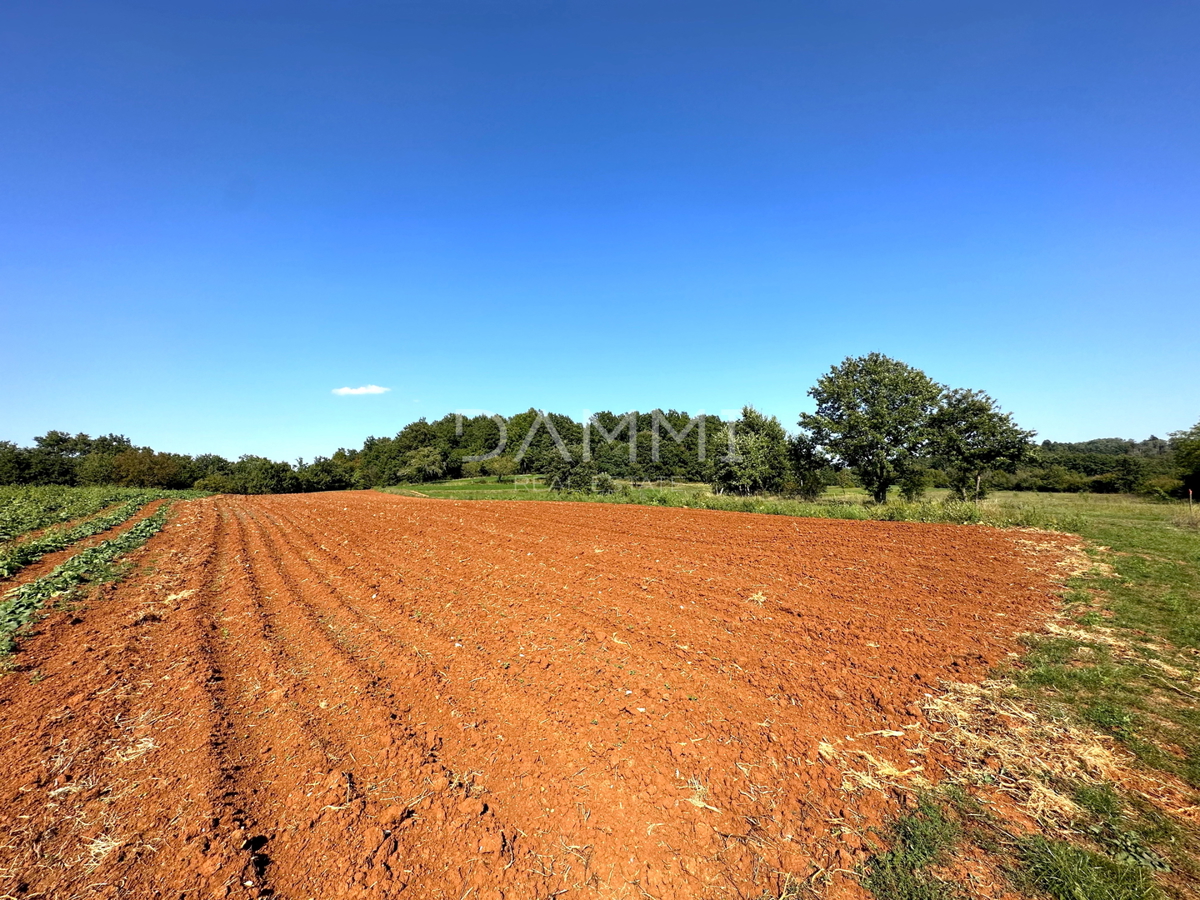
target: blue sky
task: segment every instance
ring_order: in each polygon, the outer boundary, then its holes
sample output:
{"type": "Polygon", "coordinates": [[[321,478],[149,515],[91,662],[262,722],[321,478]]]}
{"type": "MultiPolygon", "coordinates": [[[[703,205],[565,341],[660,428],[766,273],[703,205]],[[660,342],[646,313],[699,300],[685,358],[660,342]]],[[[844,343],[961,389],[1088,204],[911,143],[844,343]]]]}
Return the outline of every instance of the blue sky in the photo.
{"type": "Polygon", "coordinates": [[[793,426],[815,378],[846,356],[881,350],[950,385],[986,389],[1023,424],[1054,440],[1164,434],[1200,419],[1195,343],[1200,291],[1200,4],[1184,3],[569,2],[68,2],[15,0],[0,9],[0,306],[4,348],[0,438],[25,442],[49,429],[122,433],[163,450],[309,457],[460,408],[514,413],[532,405],[579,416],[586,410],[666,407],[714,412],[752,403],[793,426]],[[335,387],[388,386],[388,393],[337,397],[335,387]]]}

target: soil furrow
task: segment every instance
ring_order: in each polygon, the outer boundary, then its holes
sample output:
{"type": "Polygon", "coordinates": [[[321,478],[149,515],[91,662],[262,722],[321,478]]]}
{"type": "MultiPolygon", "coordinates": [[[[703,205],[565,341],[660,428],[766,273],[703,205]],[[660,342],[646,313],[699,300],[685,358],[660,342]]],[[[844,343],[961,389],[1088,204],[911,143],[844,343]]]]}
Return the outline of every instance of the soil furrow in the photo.
{"type": "MultiPolygon", "coordinates": [[[[450,705],[452,718],[477,709],[506,709],[508,713],[500,728],[490,722],[472,723],[471,741],[455,740],[463,724],[451,718],[438,725],[447,728],[447,747],[469,767],[481,767],[499,782],[512,781],[531,766],[520,749],[515,757],[489,749],[489,757],[481,760],[478,748],[499,735],[505,746],[538,748],[536,764],[542,771],[542,780],[558,788],[570,783],[578,793],[604,793],[606,804],[588,812],[584,828],[578,807],[568,807],[556,822],[545,822],[537,833],[549,842],[564,840],[569,846],[592,846],[602,834],[624,849],[622,859],[596,861],[610,864],[610,874],[636,880],[638,873],[623,870],[628,855],[642,856],[644,843],[655,844],[666,836],[660,832],[653,843],[631,821],[653,822],[655,809],[637,796],[648,787],[636,779],[628,790],[621,761],[636,760],[656,770],[659,779],[649,787],[653,793],[673,788],[671,758],[660,758],[664,743],[662,730],[636,729],[600,754],[597,748],[585,750],[592,774],[579,778],[579,751],[572,736],[582,723],[550,721],[559,702],[550,698],[563,693],[558,684],[536,681],[521,689],[498,667],[503,664],[481,644],[472,647],[484,656],[461,649],[444,667],[454,675],[434,683],[440,693],[422,698],[426,713],[450,705]],[[455,697],[453,684],[471,685],[470,693],[455,697]],[[610,751],[621,758],[615,766],[609,757],[610,751]],[[571,748],[571,753],[556,753],[558,747],[571,748]]],[[[331,599],[326,616],[342,616],[345,632],[354,631],[357,654],[367,651],[368,634],[381,632],[374,623],[376,616],[364,617],[363,608],[386,609],[387,597],[376,600],[370,585],[331,599]]],[[[569,681],[604,673],[579,671],[573,654],[559,662],[568,668],[559,678],[569,681]]],[[[457,628],[467,645],[489,640],[490,635],[463,633],[457,628]]],[[[391,647],[370,647],[370,656],[385,659],[391,647]]],[[[597,693],[624,696],[614,684],[597,693]]],[[[325,554],[336,560],[333,569],[346,569],[344,560],[325,554]]],[[[282,540],[290,538],[289,527],[278,529],[282,540]]],[[[543,671],[539,665],[528,672],[535,676],[543,671]]],[[[287,516],[276,516],[276,523],[288,522],[287,516]]],[[[371,578],[361,574],[354,577],[371,582],[371,578]]],[[[636,712],[628,708],[626,715],[636,718],[636,712]]]]}
{"type": "MultiPolygon", "coordinates": [[[[293,591],[296,606],[306,607],[310,630],[320,636],[346,664],[362,672],[362,693],[378,695],[381,703],[394,702],[397,686],[404,691],[406,704],[424,709],[423,718],[437,717],[420,725],[442,735],[439,757],[459,772],[480,771],[504,780],[528,770],[528,762],[519,758],[506,766],[501,758],[504,744],[493,743],[499,732],[485,722],[469,721],[477,708],[489,709],[488,684],[479,685],[480,695],[456,692],[455,685],[465,683],[468,687],[483,676],[468,678],[470,670],[451,677],[417,678],[413,675],[435,673],[427,663],[396,665],[392,660],[409,658],[411,648],[395,640],[394,635],[376,626],[374,617],[364,614],[366,608],[387,606],[386,599],[375,604],[368,585],[350,593],[327,586],[322,592],[308,591],[310,598],[319,594],[325,602],[310,605],[301,599],[300,591],[293,591]]],[[[557,740],[540,753],[537,763],[546,771],[545,780],[565,781],[578,769],[577,756],[555,752],[557,740]],[[548,755],[558,757],[552,766],[548,755]]],[[[286,516],[276,516],[269,537],[287,546],[309,576],[307,583],[314,586],[321,582],[320,567],[295,552],[293,526],[286,516]]],[[[579,843],[578,811],[568,806],[566,819],[555,831],[540,829],[571,846],[579,843]]],[[[507,745],[518,747],[546,741],[546,735],[531,736],[506,726],[507,745]]],[[[544,718],[546,712],[529,701],[511,718],[524,724],[544,718]]],[[[515,829],[500,827],[506,844],[512,845],[515,829]]],[[[492,810],[503,820],[504,804],[496,800],[492,810]]],[[[570,744],[568,733],[542,728],[570,744]]],[[[587,882],[589,874],[585,866],[577,885],[587,882]]],[[[538,852],[552,851],[554,846],[537,846],[538,852]]],[[[276,557],[279,572],[289,568],[276,557]]]]}
{"type": "Polygon", "coordinates": [[[413,678],[410,669],[386,674],[358,660],[360,635],[347,635],[330,613],[336,609],[311,601],[314,592],[297,589],[293,569],[318,573],[277,539],[280,523],[273,518],[268,526],[260,526],[254,536],[255,553],[265,555],[271,564],[261,566],[264,617],[269,620],[279,654],[287,647],[301,647],[325,660],[324,671],[310,673],[308,694],[319,692],[342,703],[306,698],[310,708],[324,713],[311,719],[312,728],[322,734],[352,736],[354,751],[346,754],[348,802],[324,839],[324,852],[308,855],[334,864],[335,872],[309,871],[303,884],[288,885],[288,893],[297,894],[344,878],[347,860],[353,872],[346,889],[383,890],[405,888],[409,896],[450,897],[485,884],[505,882],[504,867],[520,862],[512,847],[516,834],[494,823],[493,810],[474,798],[470,779],[448,768],[442,761],[442,741],[437,735],[419,734],[396,712],[402,710],[393,687],[413,678]],[[465,843],[507,851],[491,864],[490,851],[467,867],[454,870],[422,857],[418,848],[430,842],[432,832],[455,831],[465,843]],[[366,836],[362,847],[344,846],[348,823],[366,836]]]}

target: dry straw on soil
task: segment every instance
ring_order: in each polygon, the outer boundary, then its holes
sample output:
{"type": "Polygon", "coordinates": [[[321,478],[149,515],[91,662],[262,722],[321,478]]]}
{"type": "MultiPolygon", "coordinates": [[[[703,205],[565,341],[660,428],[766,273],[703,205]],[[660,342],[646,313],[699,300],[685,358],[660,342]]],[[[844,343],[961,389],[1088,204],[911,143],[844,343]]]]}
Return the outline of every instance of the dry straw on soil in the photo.
{"type": "Polygon", "coordinates": [[[990,680],[980,684],[962,683],[945,684],[943,692],[926,700],[923,707],[933,727],[925,732],[926,739],[943,747],[958,764],[944,775],[949,783],[960,784],[987,794],[994,792],[1005,795],[1036,824],[1067,834],[1073,833],[1072,824],[1082,814],[1064,786],[1076,784],[1120,784],[1124,790],[1138,793],[1166,814],[1193,825],[1200,823],[1200,807],[1196,793],[1180,780],[1157,772],[1152,776],[1111,737],[1047,714],[1030,702],[1016,696],[1009,682],[990,680]]]}

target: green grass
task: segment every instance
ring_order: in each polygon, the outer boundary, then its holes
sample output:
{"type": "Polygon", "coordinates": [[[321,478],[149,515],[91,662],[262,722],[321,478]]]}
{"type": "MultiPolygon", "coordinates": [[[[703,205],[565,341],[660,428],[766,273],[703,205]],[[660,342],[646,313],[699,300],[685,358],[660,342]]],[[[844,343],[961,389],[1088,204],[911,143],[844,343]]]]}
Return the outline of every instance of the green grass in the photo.
{"type": "Polygon", "coordinates": [[[927,500],[916,502],[896,500],[884,505],[871,504],[861,489],[833,488],[814,503],[786,498],[715,495],[704,484],[679,484],[635,487],[624,483],[615,493],[606,495],[550,491],[535,476],[519,476],[515,481],[502,483],[485,479],[466,479],[382,488],[386,492],[439,499],[478,500],[529,500],[591,502],[691,508],[804,517],[992,525],[998,527],[1037,527],[1071,531],[1079,523],[1071,506],[1053,506],[1039,501],[1040,495],[1012,494],[979,504],[948,501],[945,491],[931,492],[927,500]]]}
{"type": "MultiPolygon", "coordinates": [[[[1024,495],[1019,502],[1041,503],[1048,516],[1075,517],[1075,531],[1088,540],[1095,565],[1092,571],[1069,582],[1064,593],[1065,610],[1074,624],[1069,634],[1029,637],[1025,658],[1003,675],[1019,696],[1033,701],[1048,716],[1066,718],[1106,734],[1127,749],[1149,773],[1175,776],[1200,791],[1200,564],[1200,530],[1190,524],[1179,504],[1149,502],[1130,497],[1083,495],[1024,495]]],[[[1018,839],[996,824],[968,835],[974,844],[996,852],[1022,892],[1064,900],[1153,900],[1168,896],[1194,896],[1200,886],[1200,834],[1168,815],[1144,797],[1124,790],[1120,784],[1059,784],[1080,808],[1069,841],[1049,834],[1018,839]]],[[[1011,495],[1001,495],[989,501],[1001,506],[1015,501],[1011,495]]],[[[903,896],[887,890],[874,892],[880,897],[903,896]]]]}
{"type": "Polygon", "coordinates": [[[945,786],[920,796],[916,810],[897,818],[883,834],[889,848],[872,856],[859,872],[863,886],[881,900],[966,900],[972,892],[942,874],[952,869],[956,855],[970,844],[994,856],[996,873],[1006,876],[1011,888],[1028,897],[1050,897],[1056,900],[1164,900],[1167,895],[1155,880],[1155,873],[1170,871],[1169,865],[1148,845],[1147,836],[1152,833],[1161,841],[1172,829],[1135,828],[1118,791],[1111,786],[1082,786],[1075,798],[1084,812],[1076,841],[1042,835],[1013,835],[1003,823],[958,787],[945,786]]]}
{"type": "Polygon", "coordinates": [[[493,477],[468,478],[410,485],[402,485],[382,489],[387,492],[410,496],[418,496],[442,499],[479,500],[504,499],[550,499],[551,492],[542,484],[539,476],[516,476],[500,483],[493,477]]]}
{"type": "Polygon", "coordinates": [[[1025,664],[1013,677],[1029,694],[1117,738],[1145,763],[1180,777],[1200,790],[1200,558],[1200,531],[1177,524],[1179,510],[1171,505],[1121,498],[1104,498],[1104,502],[1076,501],[1082,518],[1078,532],[1101,550],[1092,550],[1098,569],[1069,583],[1065,599],[1080,634],[1064,637],[1031,639],[1025,664]]]}
{"type": "Polygon", "coordinates": [[[1065,841],[1033,836],[1022,840],[1019,845],[1019,856],[1022,867],[1016,881],[1058,900],[1158,900],[1164,896],[1147,869],[1133,863],[1121,862],[1065,841]]]}
{"type": "MultiPolygon", "coordinates": [[[[507,500],[590,500],[601,503],[606,499],[601,496],[552,491],[543,484],[540,476],[520,475],[499,483],[494,477],[466,478],[435,482],[382,488],[385,492],[441,499],[480,500],[502,499],[507,500]]],[[[633,488],[634,496],[650,498],[664,491],[684,497],[710,493],[708,486],[703,484],[677,484],[664,488],[633,488]]]]}
{"type": "Polygon", "coordinates": [[[936,876],[930,869],[948,861],[959,837],[959,827],[946,813],[941,804],[929,795],[919,798],[917,811],[896,820],[885,835],[891,848],[871,857],[861,872],[862,883],[878,897],[890,900],[953,900],[967,895],[957,886],[936,876]]]}

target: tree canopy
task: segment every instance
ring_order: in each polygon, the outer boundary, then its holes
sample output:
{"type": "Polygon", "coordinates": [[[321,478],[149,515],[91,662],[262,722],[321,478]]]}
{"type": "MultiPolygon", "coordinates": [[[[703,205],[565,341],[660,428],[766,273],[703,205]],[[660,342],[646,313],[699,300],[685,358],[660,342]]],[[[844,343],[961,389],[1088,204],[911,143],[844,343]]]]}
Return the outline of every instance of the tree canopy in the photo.
{"type": "Polygon", "coordinates": [[[1175,448],[1175,459],[1185,488],[1195,493],[1200,493],[1200,421],[1189,430],[1172,434],[1172,443],[1175,448]]]}
{"type": "Polygon", "coordinates": [[[714,489],[719,492],[746,494],[779,492],[791,471],[788,437],[783,427],[775,416],[767,417],[751,406],[745,406],[739,419],[726,425],[725,432],[728,449],[716,462],[712,481],[714,489]]]}
{"type": "Polygon", "coordinates": [[[920,370],[879,353],[871,353],[866,356],[846,359],[823,376],[808,393],[817,402],[816,412],[802,414],[798,423],[811,437],[812,441],[835,461],[852,468],[876,502],[886,502],[888,489],[899,481],[919,460],[929,440],[929,420],[942,393],[942,388],[920,370]]]}
{"type": "Polygon", "coordinates": [[[952,493],[959,499],[982,499],[985,493],[984,477],[994,470],[1015,472],[1017,465],[1032,457],[1032,442],[1035,432],[1019,428],[1009,414],[1001,412],[992,398],[984,392],[966,389],[953,389],[944,394],[929,421],[931,458],[948,475],[952,493]]]}

